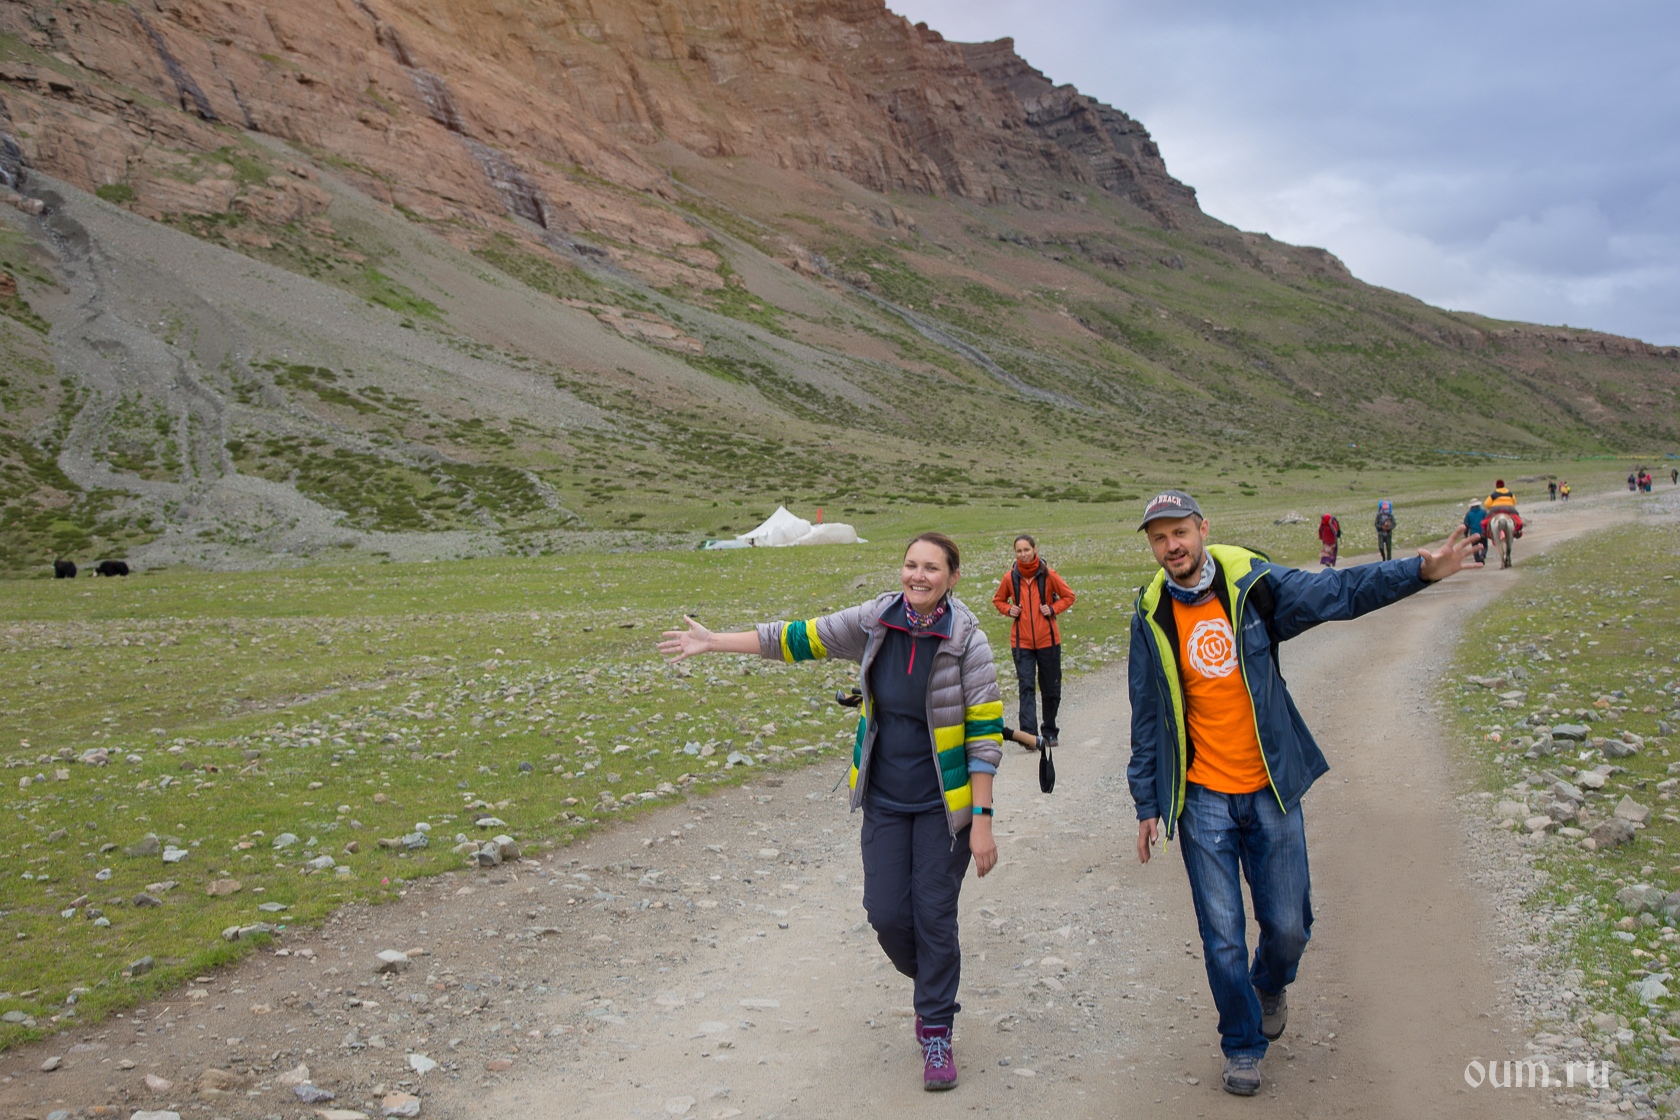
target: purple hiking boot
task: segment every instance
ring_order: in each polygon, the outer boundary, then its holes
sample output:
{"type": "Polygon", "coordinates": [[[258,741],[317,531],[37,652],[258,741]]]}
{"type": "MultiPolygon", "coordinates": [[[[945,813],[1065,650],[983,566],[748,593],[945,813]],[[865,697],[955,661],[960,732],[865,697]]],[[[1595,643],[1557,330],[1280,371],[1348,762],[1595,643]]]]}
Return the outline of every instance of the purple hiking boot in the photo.
{"type": "Polygon", "coordinates": [[[925,1026],[918,1015],[916,1025],[916,1032],[924,1060],[924,1090],[937,1091],[955,1088],[958,1078],[952,1046],[952,1027],[925,1026]]]}

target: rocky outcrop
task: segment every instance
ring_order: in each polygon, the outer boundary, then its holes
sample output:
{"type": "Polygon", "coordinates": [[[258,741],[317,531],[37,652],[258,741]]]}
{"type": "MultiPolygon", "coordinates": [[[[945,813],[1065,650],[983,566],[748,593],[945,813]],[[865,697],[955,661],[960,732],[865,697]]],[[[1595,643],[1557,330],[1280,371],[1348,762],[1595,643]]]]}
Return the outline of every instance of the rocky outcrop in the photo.
{"type": "Polygon", "coordinates": [[[457,240],[517,218],[533,240],[574,235],[607,240],[609,254],[664,283],[718,286],[705,235],[653,201],[669,193],[660,144],[675,144],[703,157],[748,157],[787,170],[842,176],[868,188],[1047,206],[1072,183],[1112,192],[1171,226],[1198,213],[1193,192],[1170,176],[1146,130],[1124,114],[1045,78],[1016,55],[1009,40],[964,46],[912,25],[875,0],[558,0],[542,5],[500,5],[481,0],[292,0],[149,0],[121,6],[97,0],[18,0],[0,7],[0,27],[33,57],[0,65],[0,99],[11,113],[22,158],[83,187],[128,188],[107,193],[149,214],[241,212],[270,222],[309,212],[316,201],[293,184],[226,183],[166,158],[212,154],[236,141],[228,126],[252,129],[324,159],[373,197],[451,227],[457,240]]]}
{"type": "Polygon", "coordinates": [[[1086,96],[1070,85],[1055,85],[1016,53],[1013,39],[1005,38],[985,43],[959,45],[965,60],[991,90],[1009,95],[1017,103],[1030,131],[1069,157],[1059,162],[1058,171],[1075,181],[1088,182],[1127,199],[1156,216],[1165,226],[1176,227],[1182,217],[1198,212],[1194,189],[1174,179],[1145,127],[1122,112],[1086,96]]]}

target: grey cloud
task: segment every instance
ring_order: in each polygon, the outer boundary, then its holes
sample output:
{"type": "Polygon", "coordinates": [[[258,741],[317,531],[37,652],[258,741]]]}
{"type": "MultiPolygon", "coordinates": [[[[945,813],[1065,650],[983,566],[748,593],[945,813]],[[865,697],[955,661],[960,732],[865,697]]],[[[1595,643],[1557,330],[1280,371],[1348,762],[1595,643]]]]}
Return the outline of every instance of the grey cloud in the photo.
{"type": "Polygon", "coordinates": [[[1673,44],[1680,40],[1680,9],[1665,0],[1628,0],[1596,5],[1540,0],[1355,4],[1318,0],[1256,5],[1252,0],[1201,0],[1177,4],[1066,0],[1052,8],[1025,0],[895,0],[894,8],[959,40],[1014,35],[1020,53],[1057,82],[1068,82],[1135,115],[1153,131],[1173,172],[1197,187],[1205,209],[1218,218],[1338,252],[1362,278],[1451,306],[1506,317],[1596,327],[1667,343],[1680,342],[1680,273],[1673,265],[1680,207],[1680,76],[1673,44]]]}

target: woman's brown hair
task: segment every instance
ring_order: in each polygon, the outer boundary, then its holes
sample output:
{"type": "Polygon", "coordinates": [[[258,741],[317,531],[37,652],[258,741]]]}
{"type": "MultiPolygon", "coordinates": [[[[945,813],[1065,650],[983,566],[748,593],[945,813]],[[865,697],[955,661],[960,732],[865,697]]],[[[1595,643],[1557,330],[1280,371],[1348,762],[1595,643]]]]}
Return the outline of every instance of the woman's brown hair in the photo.
{"type": "Polygon", "coordinates": [[[944,553],[951,571],[955,573],[960,572],[960,554],[958,546],[952,538],[942,533],[934,532],[926,532],[914,538],[907,544],[905,552],[916,543],[930,543],[940,548],[944,553]]]}

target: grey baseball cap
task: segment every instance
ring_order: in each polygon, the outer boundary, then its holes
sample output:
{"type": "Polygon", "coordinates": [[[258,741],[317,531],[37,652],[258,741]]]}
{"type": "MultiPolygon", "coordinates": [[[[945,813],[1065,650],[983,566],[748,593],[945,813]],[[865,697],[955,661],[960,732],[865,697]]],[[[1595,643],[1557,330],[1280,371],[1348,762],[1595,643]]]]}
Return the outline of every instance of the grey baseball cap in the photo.
{"type": "Polygon", "coordinates": [[[1138,526],[1138,531],[1142,531],[1150,521],[1161,518],[1178,518],[1191,515],[1203,516],[1200,507],[1194,498],[1184,491],[1175,489],[1160,492],[1147,503],[1142,520],[1138,526]]]}

